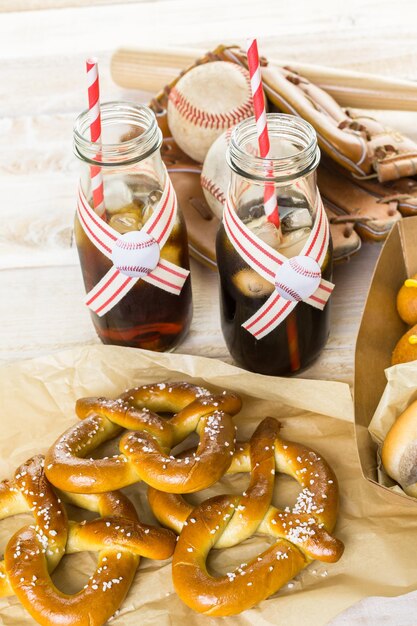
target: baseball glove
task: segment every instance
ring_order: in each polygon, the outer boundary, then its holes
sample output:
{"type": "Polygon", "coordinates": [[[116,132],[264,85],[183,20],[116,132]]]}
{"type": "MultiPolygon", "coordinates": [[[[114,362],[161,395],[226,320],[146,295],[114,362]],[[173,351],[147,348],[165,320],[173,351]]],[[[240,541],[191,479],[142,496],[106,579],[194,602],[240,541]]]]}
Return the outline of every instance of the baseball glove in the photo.
{"type": "MultiPolygon", "coordinates": [[[[342,110],[330,95],[290,69],[268,67],[266,60],[262,59],[262,76],[269,109],[300,115],[315,127],[324,157],[318,171],[318,183],[331,225],[335,260],[346,259],[360,248],[360,238],[378,241],[385,238],[394,223],[404,215],[417,214],[417,180],[410,177],[417,171],[417,145],[398,133],[384,128],[379,122],[365,116],[342,110]]],[[[164,135],[162,155],[175,187],[187,223],[191,255],[210,266],[215,267],[215,238],[218,222],[205,201],[200,184],[201,165],[183,153],[174,142],[168,127],[166,110],[169,92],[183,74],[199,64],[218,60],[246,65],[246,54],[237,47],[220,46],[197,61],[183,72],[152,100],[151,104],[164,135]]]]}

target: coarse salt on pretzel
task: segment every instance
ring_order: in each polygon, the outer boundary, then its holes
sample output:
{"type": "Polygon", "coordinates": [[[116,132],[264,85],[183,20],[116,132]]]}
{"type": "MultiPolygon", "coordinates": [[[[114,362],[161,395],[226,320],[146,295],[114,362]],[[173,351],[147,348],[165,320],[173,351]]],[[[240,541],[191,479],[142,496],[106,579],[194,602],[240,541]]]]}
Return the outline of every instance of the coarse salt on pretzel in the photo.
{"type": "Polygon", "coordinates": [[[257,428],[249,444],[243,444],[237,449],[228,473],[251,472],[250,487],[240,496],[222,496],[211,498],[194,508],[178,495],[161,493],[151,488],[148,492],[149,502],[157,518],[180,534],[173,558],[173,577],[175,589],[182,600],[196,611],[215,616],[233,615],[251,607],[275,592],[315,559],[327,562],[338,561],[343,551],[343,544],[330,534],[336,522],[338,507],[338,492],[336,479],[330,467],[317,453],[301,445],[283,440],[279,435],[279,421],[267,417],[257,428]],[[272,546],[248,563],[242,564],[234,571],[218,577],[213,576],[207,571],[206,560],[211,549],[232,546],[250,537],[255,533],[271,536],[276,540],[272,546]],[[297,480],[302,488],[293,509],[280,510],[271,505],[276,471],[288,474],[297,480]]]}
{"type": "Polygon", "coordinates": [[[61,494],[63,499],[83,508],[99,513],[101,517],[88,522],[68,522],[65,507],[44,475],[44,458],[39,455],[30,459],[16,470],[13,480],[0,482],[0,519],[31,511],[35,520],[35,526],[25,526],[13,535],[5,548],[5,560],[0,563],[0,596],[16,595],[32,616],[41,624],[52,626],[67,624],[74,626],[101,626],[119,607],[129,589],[141,555],[155,560],[171,557],[175,544],[175,536],[171,531],[141,524],[138,519],[134,507],[120,491],[94,495],[61,494]],[[79,593],[71,595],[60,592],[51,581],[50,574],[64,555],[82,551],[99,551],[99,556],[97,568],[85,587],[79,593]]]}
{"type": "MultiPolygon", "coordinates": [[[[68,534],[68,525],[66,511],[60,499],[55,493],[46,478],[43,471],[44,460],[43,456],[37,455],[21,465],[16,471],[12,480],[5,480],[0,483],[0,520],[25,512],[32,512],[36,526],[36,531],[42,543],[47,543],[47,549],[45,555],[49,571],[53,571],[65,553],[68,534]]],[[[0,561],[0,597],[8,596],[14,593],[7,574],[5,562],[0,561]]],[[[16,550],[16,556],[28,561],[33,557],[30,555],[22,555],[16,550]]]]}
{"type": "Polygon", "coordinates": [[[203,388],[186,383],[158,383],[129,390],[115,400],[100,398],[85,398],[77,402],[76,411],[82,421],[69,429],[57,440],[46,455],[45,470],[49,480],[60,489],[78,493],[97,493],[120,488],[141,480],[157,488],[178,493],[185,493],[200,490],[216,482],[229,467],[235,444],[235,429],[231,417],[241,409],[241,400],[234,394],[225,392],[215,395],[203,388]],[[123,435],[119,447],[121,453],[110,458],[96,459],[84,458],[102,443],[120,434],[123,428],[134,431],[123,435]],[[200,436],[200,442],[196,452],[184,458],[175,458],[169,451],[195,431],[200,436]],[[174,414],[170,419],[161,418],[156,412],[174,414]]]}

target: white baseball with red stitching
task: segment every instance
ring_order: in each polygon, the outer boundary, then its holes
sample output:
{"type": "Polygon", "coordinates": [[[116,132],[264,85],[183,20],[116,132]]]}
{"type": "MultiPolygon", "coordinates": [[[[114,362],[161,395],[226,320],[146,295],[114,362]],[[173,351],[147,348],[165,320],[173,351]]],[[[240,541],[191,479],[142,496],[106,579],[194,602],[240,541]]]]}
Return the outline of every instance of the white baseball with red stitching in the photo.
{"type": "Polygon", "coordinates": [[[228,187],[230,180],[230,169],[226,160],[226,153],[230,142],[231,132],[231,128],[216,139],[210,148],[204,161],[201,177],[201,184],[206,201],[214,214],[220,219],[222,219],[224,204],[225,204],[228,187]]]}
{"type": "Polygon", "coordinates": [[[170,91],[167,110],[169,127],[173,137],[182,150],[196,161],[202,163],[210,147],[223,132],[241,121],[253,115],[253,107],[250,88],[250,77],[246,69],[233,63],[217,61],[200,65],[187,72],[170,91]]]}
{"type": "Polygon", "coordinates": [[[115,242],[112,249],[112,261],[114,265],[121,273],[131,277],[143,277],[148,275],[158,264],[160,257],[160,249],[158,243],[154,238],[144,231],[131,231],[120,236],[115,242]]]}
{"type": "Polygon", "coordinates": [[[321,269],[319,265],[313,258],[300,255],[285,260],[276,273],[275,284],[276,291],[285,299],[291,301],[302,301],[306,299],[316,292],[320,284],[321,278],[321,269]]]}

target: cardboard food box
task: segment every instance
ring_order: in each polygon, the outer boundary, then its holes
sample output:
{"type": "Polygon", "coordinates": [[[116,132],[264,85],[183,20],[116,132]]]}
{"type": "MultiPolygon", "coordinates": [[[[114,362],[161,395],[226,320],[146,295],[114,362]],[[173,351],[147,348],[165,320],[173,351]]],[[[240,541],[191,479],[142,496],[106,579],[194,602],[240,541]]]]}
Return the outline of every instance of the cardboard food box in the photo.
{"type": "MultiPolygon", "coordinates": [[[[363,313],[356,344],[354,393],[355,427],[359,458],[364,477],[373,484],[388,498],[401,498],[404,504],[417,505],[417,499],[406,496],[399,488],[391,489],[378,482],[378,445],[371,437],[368,428],[378,406],[387,384],[386,368],[390,368],[392,352],[397,342],[409,327],[400,318],[396,309],[396,296],[404,280],[417,272],[417,216],[404,219],[395,225],[385,243],[376,266],[363,313]]],[[[395,378],[397,370],[392,368],[390,378],[395,378]]],[[[398,407],[396,418],[405,407],[398,407]]],[[[410,395],[409,401],[416,398],[410,395]]]]}

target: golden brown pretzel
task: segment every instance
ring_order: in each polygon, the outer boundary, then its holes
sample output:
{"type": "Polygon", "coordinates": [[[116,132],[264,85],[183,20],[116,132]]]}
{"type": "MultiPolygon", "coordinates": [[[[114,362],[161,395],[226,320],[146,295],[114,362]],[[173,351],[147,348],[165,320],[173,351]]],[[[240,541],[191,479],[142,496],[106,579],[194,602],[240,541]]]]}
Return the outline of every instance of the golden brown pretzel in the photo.
{"type": "Polygon", "coordinates": [[[131,389],[115,400],[99,398],[85,398],[77,402],[76,411],[82,421],[69,429],[57,440],[46,455],[45,469],[48,479],[56,486],[67,491],[79,493],[96,493],[120,488],[141,480],[157,488],[172,492],[183,493],[200,490],[216,482],[229,467],[235,444],[235,429],[231,417],[241,409],[241,400],[234,394],[225,392],[215,396],[205,389],[186,383],[160,383],[131,389]],[[121,432],[123,427],[132,431],[124,434],[119,445],[121,454],[108,458],[94,460],[83,458],[104,442],[114,437],[121,432]],[[198,433],[200,440],[196,453],[180,460],[169,454],[171,449],[194,431],[198,433]],[[156,412],[175,414],[169,419],[161,418],[156,412]]]}
{"type": "Polygon", "coordinates": [[[175,544],[175,536],[162,529],[143,525],[137,519],[136,513],[127,498],[120,491],[101,494],[85,496],[81,505],[87,506],[86,497],[97,500],[90,504],[104,517],[80,524],[70,523],[67,552],[72,553],[86,550],[99,552],[97,567],[82,590],[72,595],[65,594],[56,588],[50,577],[45,556],[46,543],[33,527],[27,526],[16,533],[7,544],[5,555],[6,571],[13,589],[22,604],[39,623],[48,626],[53,626],[64,623],[73,626],[102,626],[121,605],[130,587],[139,562],[140,555],[155,559],[166,559],[172,554],[175,544]]]}
{"type": "Polygon", "coordinates": [[[3,481],[0,485],[0,519],[31,510],[34,516],[36,526],[24,526],[9,541],[5,550],[5,559],[0,565],[0,596],[16,594],[23,605],[40,624],[51,626],[67,623],[73,626],[101,626],[118,609],[130,587],[141,555],[155,559],[164,559],[170,557],[175,547],[175,536],[171,531],[144,525],[138,520],[134,507],[121,492],[112,492],[96,495],[79,495],[62,493],[63,499],[83,508],[100,513],[101,517],[88,522],[68,522],[65,508],[45,477],[42,456],[36,456],[19,467],[12,481],[3,481]],[[56,588],[50,578],[50,574],[65,553],[84,551],[99,551],[97,568],[83,589],[74,595],[64,594],[56,588]]]}
{"type": "MultiPolygon", "coordinates": [[[[55,493],[44,475],[44,459],[42,455],[37,455],[21,465],[15,472],[13,480],[5,480],[0,483],[0,520],[25,512],[32,512],[36,526],[40,535],[48,541],[48,550],[45,555],[49,571],[53,571],[65,553],[68,535],[68,524],[66,511],[60,499],[55,493]]],[[[12,595],[13,591],[6,571],[5,562],[0,561],[0,597],[12,595]]]]}
{"type": "Polygon", "coordinates": [[[221,496],[209,499],[195,508],[185,502],[181,496],[161,493],[151,487],[148,491],[149,502],[157,518],[180,534],[173,558],[173,577],[175,589],[182,600],[196,611],[216,616],[232,615],[253,606],[279,589],[314,559],[329,562],[338,561],[343,551],[343,544],[328,533],[334,529],[338,508],[338,492],[336,479],[330,467],[317,453],[301,445],[283,440],[279,436],[279,424],[274,418],[266,418],[257,428],[249,444],[243,444],[235,453],[229,473],[251,472],[250,487],[240,496],[221,496]],[[211,549],[235,545],[255,533],[276,537],[276,542],[258,557],[223,576],[213,577],[207,571],[206,560],[211,549]],[[288,508],[280,510],[271,505],[275,472],[283,472],[295,478],[303,488],[292,511],[288,508]]]}

